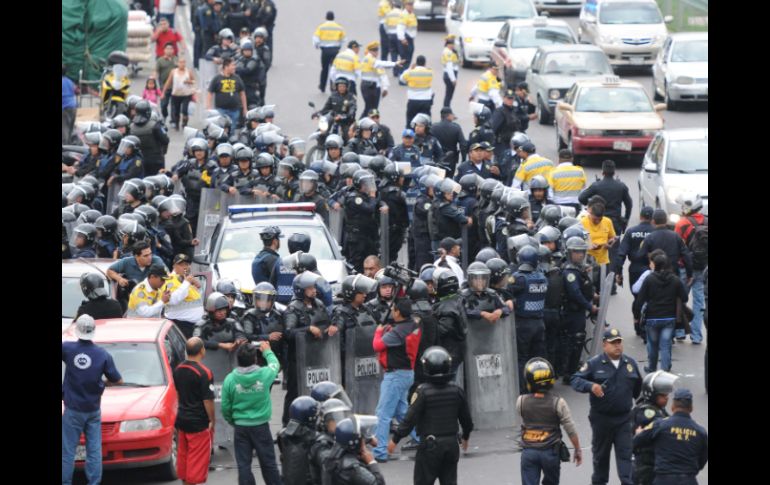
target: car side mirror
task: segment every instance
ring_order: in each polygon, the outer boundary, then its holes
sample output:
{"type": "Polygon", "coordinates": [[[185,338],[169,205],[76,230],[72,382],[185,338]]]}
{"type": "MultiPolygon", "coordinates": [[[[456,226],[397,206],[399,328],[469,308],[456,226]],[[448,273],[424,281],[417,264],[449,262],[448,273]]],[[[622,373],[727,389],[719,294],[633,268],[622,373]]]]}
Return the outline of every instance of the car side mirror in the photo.
{"type": "Polygon", "coordinates": [[[667,105],[664,103],[656,103],[654,107],[655,111],[659,111],[657,112],[663,111],[667,109],[667,105]]]}
{"type": "Polygon", "coordinates": [[[658,172],[658,168],[656,163],[652,162],[648,162],[648,163],[644,165],[644,171],[648,173],[656,173],[658,172]]]}
{"type": "Polygon", "coordinates": [[[494,46],[500,48],[506,48],[506,42],[503,40],[498,39],[494,42],[494,46]]]}
{"type": "Polygon", "coordinates": [[[668,15],[664,17],[664,22],[667,23],[671,23],[673,20],[673,16],[669,15],[668,15]]]}
{"type": "Polygon", "coordinates": [[[567,103],[563,102],[558,102],[557,107],[560,111],[569,112],[573,112],[574,110],[573,106],[567,103]]]}

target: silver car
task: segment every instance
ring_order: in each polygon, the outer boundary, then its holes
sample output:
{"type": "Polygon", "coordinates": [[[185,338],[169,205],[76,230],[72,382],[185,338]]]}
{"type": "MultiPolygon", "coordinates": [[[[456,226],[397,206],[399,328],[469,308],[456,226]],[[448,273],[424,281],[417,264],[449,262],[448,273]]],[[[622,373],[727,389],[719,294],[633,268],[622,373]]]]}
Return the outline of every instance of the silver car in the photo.
{"type": "Polygon", "coordinates": [[[546,12],[579,12],[582,6],[583,0],[533,0],[538,12],[548,11],[546,12]]]}
{"type": "Polygon", "coordinates": [[[682,102],[689,102],[708,101],[708,32],[703,32],[673,34],[666,40],[659,54],[653,67],[653,90],[656,100],[664,100],[667,104],[669,110],[675,110],[682,102]]]}
{"type": "Polygon", "coordinates": [[[538,49],[526,74],[526,81],[529,85],[532,101],[537,106],[539,123],[549,125],[553,124],[555,110],[557,103],[561,101],[568,90],[578,80],[589,78],[602,78],[606,75],[613,75],[613,70],[602,50],[596,46],[575,44],[576,45],[561,45],[543,46],[538,49]]]}

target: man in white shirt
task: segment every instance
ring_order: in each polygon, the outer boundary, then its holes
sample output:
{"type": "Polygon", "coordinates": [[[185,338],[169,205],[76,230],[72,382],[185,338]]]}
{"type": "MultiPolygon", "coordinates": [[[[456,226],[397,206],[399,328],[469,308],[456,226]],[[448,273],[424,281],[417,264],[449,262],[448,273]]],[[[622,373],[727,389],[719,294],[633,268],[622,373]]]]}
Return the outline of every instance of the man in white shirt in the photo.
{"type": "Polygon", "coordinates": [[[201,283],[190,273],[191,258],[186,254],[181,253],[175,256],[173,263],[173,270],[165,284],[162,290],[168,291],[170,295],[169,300],[165,307],[165,317],[173,321],[187,338],[191,337],[196,323],[202,318],[204,313],[202,296],[200,292],[201,283]]]}
{"type": "Polygon", "coordinates": [[[447,237],[441,240],[439,247],[445,254],[433,264],[437,267],[446,267],[453,271],[457,275],[459,286],[462,288],[465,281],[465,276],[463,270],[458,262],[461,255],[461,248],[462,242],[460,239],[456,239],[449,237],[447,237]]]}

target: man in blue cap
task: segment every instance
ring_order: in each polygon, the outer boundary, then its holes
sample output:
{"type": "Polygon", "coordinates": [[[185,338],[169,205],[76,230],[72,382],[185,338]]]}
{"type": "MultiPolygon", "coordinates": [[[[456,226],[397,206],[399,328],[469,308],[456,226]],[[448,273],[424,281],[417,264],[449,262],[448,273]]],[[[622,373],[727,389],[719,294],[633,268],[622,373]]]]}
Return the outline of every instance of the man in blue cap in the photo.
{"type": "Polygon", "coordinates": [[[630,423],[630,412],[636,398],[641,394],[642,379],[636,360],[623,354],[622,337],[618,329],[610,328],[605,331],[603,337],[603,353],[590,358],[571,378],[571,386],[578,392],[591,393],[589,417],[593,433],[592,438],[593,470],[592,485],[607,485],[609,478],[609,464],[610,452],[614,444],[618,474],[622,485],[632,485],[632,439],[630,423]]]}
{"type": "Polygon", "coordinates": [[[268,226],[259,233],[264,246],[261,252],[257,254],[252,263],[252,276],[255,284],[267,281],[275,286],[280,266],[280,257],[277,252],[280,247],[280,240],[279,238],[283,236],[279,227],[275,226],[268,226]]]}
{"type": "Polygon", "coordinates": [[[402,143],[392,149],[390,155],[390,159],[397,162],[399,161],[410,162],[413,169],[421,166],[420,159],[420,152],[418,148],[414,146],[415,132],[409,128],[405,128],[402,133],[402,143]]]}
{"type": "Polygon", "coordinates": [[[655,421],[644,428],[638,427],[633,442],[635,446],[653,446],[655,455],[654,473],[655,473],[654,485],[697,485],[696,475],[704,467],[708,460],[708,436],[706,430],[695,422],[691,416],[693,408],[692,401],[693,397],[690,390],[684,388],[674,391],[672,409],[672,416],[665,419],[655,421]]]}

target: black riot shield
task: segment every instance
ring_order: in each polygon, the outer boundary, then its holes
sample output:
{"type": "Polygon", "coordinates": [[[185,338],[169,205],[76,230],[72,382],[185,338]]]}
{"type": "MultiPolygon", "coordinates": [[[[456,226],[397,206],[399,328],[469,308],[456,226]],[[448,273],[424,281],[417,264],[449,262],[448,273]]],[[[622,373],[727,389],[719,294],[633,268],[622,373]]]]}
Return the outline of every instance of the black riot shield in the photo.
{"type": "Polygon", "coordinates": [[[590,328],[591,323],[587,323],[586,334],[592,336],[587,340],[581,360],[585,361],[603,351],[602,343],[602,335],[605,329],[605,323],[608,310],[612,287],[615,276],[615,272],[610,272],[604,276],[607,269],[607,265],[602,265],[601,270],[602,280],[601,278],[599,309],[597,316],[592,328],[590,328]]]}
{"type": "Polygon", "coordinates": [[[390,264],[389,241],[389,213],[385,212],[380,212],[380,246],[381,260],[384,267],[390,264]]]}
{"type": "Polygon", "coordinates": [[[379,364],[377,355],[372,346],[376,325],[358,326],[346,330],[345,339],[345,384],[346,390],[354,405],[353,412],[361,414],[374,414],[379,398],[380,384],[383,376],[383,372],[379,364]]]}
{"type": "Polygon", "coordinates": [[[223,447],[231,447],[234,434],[232,426],[227,423],[222,416],[221,405],[221,392],[223,383],[225,378],[232,370],[236,365],[236,351],[226,351],[221,349],[215,350],[207,350],[203,359],[202,364],[211,370],[213,374],[213,382],[215,398],[215,419],[216,417],[215,429],[214,444],[223,447]]]}
{"type": "Polygon", "coordinates": [[[122,189],[123,181],[118,183],[114,183],[110,185],[107,192],[107,196],[105,208],[105,214],[112,214],[113,210],[120,206],[120,199],[118,195],[122,189]]]}
{"type": "Polygon", "coordinates": [[[517,357],[515,349],[515,331],[513,314],[492,324],[483,319],[468,322],[468,328],[465,363],[466,380],[465,385],[475,429],[495,429],[513,426],[517,416],[515,405],[518,395],[517,378],[517,357]]]}
{"type": "Polygon", "coordinates": [[[319,382],[327,380],[337,383],[341,383],[342,373],[340,333],[338,333],[331,337],[324,333],[321,339],[317,339],[305,329],[297,333],[295,340],[296,347],[298,396],[309,395],[313,386],[319,382]]]}
{"type": "Polygon", "coordinates": [[[221,190],[213,188],[205,188],[201,190],[201,194],[198,218],[196,238],[200,241],[203,246],[201,249],[212,250],[208,247],[216,227],[221,221],[225,215],[227,206],[223,199],[224,194],[221,190]]]}

